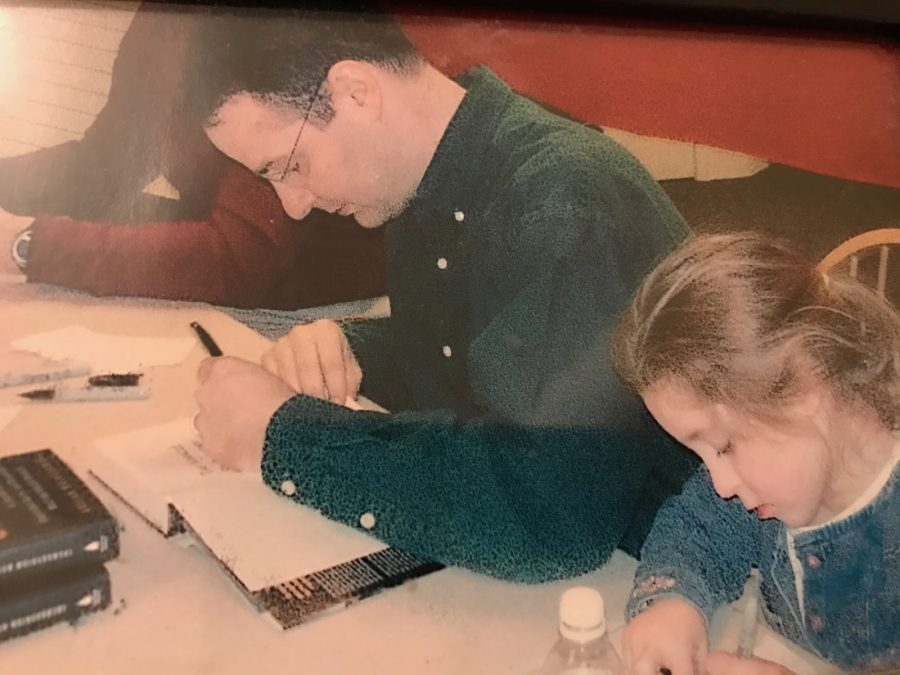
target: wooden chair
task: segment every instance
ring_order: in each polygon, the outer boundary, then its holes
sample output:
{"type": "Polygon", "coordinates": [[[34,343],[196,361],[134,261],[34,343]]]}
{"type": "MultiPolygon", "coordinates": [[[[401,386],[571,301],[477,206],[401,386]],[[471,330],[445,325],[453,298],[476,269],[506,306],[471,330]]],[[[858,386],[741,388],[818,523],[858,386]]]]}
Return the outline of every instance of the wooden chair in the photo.
{"type": "Polygon", "coordinates": [[[847,263],[849,267],[849,277],[858,278],[860,271],[860,261],[877,256],[877,271],[874,278],[876,291],[884,298],[887,289],[888,265],[890,246],[900,246],[900,228],[885,228],[865,232],[853,237],[837,246],[822,259],[817,268],[824,272],[829,272],[840,265],[847,263]]]}

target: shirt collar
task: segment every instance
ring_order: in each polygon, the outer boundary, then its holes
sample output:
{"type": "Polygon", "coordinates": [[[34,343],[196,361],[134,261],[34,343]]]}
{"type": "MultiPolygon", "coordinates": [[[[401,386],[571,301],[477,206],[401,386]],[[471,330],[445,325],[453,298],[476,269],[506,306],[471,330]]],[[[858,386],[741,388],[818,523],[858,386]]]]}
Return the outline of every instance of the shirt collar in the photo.
{"type": "Polygon", "coordinates": [[[466,89],[466,93],[450,122],[408,208],[412,215],[418,216],[436,210],[452,210],[469,206],[461,200],[475,192],[483,180],[478,170],[479,160],[493,142],[498,121],[514,95],[507,85],[484,66],[477,66],[459,76],[456,81],[466,89]]]}

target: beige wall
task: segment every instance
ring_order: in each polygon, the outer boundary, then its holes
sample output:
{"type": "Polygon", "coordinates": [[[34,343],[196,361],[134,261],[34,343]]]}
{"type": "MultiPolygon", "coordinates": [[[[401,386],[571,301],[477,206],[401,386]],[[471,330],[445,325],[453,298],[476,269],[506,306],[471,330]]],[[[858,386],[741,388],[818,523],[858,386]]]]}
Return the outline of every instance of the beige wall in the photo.
{"type": "MultiPolygon", "coordinates": [[[[109,90],[111,69],[118,46],[140,2],[134,1],[77,0],[50,2],[45,0],[0,0],[0,157],[16,155],[81,137],[105,102],[109,90]]],[[[632,151],[657,179],[688,178],[707,180],[751,175],[766,166],[765,162],[749,156],[697,144],[648,137],[608,128],[609,134],[632,151]]]]}
{"type": "Polygon", "coordinates": [[[138,2],[109,2],[78,0],[54,2],[27,0],[0,0],[0,156],[16,155],[81,137],[105,102],[109,90],[111,69],[120,42],[134,15],[138,2]]]}

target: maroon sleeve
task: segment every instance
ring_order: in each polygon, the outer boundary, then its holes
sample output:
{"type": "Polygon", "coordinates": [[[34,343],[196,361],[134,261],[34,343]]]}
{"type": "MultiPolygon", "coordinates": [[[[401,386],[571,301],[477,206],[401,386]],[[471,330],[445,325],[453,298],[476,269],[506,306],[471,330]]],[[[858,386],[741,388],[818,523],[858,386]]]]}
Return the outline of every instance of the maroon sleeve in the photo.
{"type": "Polygon", "coordinates": [[[85,290],[97,295],[137,295],[185,300],[195,300],[238,307],[259,307],[291,263],[294,252],[306,231],[286,216],[273,189],[241,166],[229,163],[219,187],[208,219],[199,221],[156,222],[137,225],[110,224],[40,216],[35,220],[28,265],[28,281],[61,285],[85,290]]]}

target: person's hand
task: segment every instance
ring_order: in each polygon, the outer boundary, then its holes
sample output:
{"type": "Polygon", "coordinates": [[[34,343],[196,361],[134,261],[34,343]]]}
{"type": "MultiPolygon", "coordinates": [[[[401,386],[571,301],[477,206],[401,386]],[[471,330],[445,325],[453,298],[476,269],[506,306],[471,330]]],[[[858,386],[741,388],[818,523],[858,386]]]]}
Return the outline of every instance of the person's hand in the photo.
{"type": "Polygon", "coordinates": [[[703,666],[708,648],[705,622],[699,611],[691,603],[677,597],[665,597],[654,602],[646,609],[629,622],[622,634],[622,656],[626,671],[630,675],[656,675],[664,668],[669,670],[672,675],[704,675],[703,666]]]}
{"type": "Polygon", "coordinates": [[[259,471],[266,430],[270,419],[280,406],[296,393],[284,383],[256,364],[240,359],[225,356],[203,360],[198,370],[199,385],[195,395],[200,410],[194,419],[194,425],[200,435],[202,448],[208,455],[225,468],[241,471],[259,471]]]}
{"type": "Polygon", "coordinates": [[[261,362],[264,368],[281,379],[299,393],[345,405],[348,399],[355,400],[362,380],[362,371],[341,328],[335,322],[328,320],[319,320],[309,324],[296,326],[285,336],[277,340],[263,356],[261,362]]]}
{"type": "Polygon", "coordinates": [[[33,223],[34,218],[29,216],[20,216],[12,214],[0,208],[0,274],[22,274],[21,270],[13,260],[11,254],[13,242],[19,234],[33,223]]]}
{"type": "Polygon", "coordinates": [[[754,658],[745,659],[723,651],[715,651],[708,654],[705,664],[705,675],[795,675],[793,671],[779,664],[762,659],[754,658]]]}

